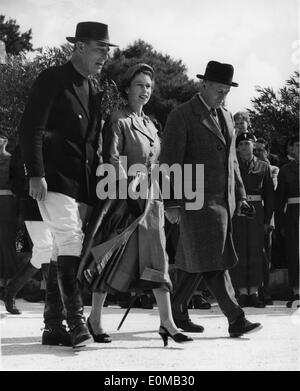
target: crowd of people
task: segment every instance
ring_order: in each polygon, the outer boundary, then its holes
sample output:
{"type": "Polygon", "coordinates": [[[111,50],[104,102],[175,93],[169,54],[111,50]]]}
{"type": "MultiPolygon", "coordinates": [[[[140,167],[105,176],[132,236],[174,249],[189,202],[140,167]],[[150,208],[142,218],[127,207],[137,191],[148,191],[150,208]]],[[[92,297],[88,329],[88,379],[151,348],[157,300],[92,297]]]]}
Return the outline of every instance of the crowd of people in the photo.
{"type": "Polygon", "coordinates": [[[231,87],[239,87],[233,80],[234,69],[232,65],[210,60],[203,75],[196,75],[201,80],[200,91],[192,99],[177,107],[170,113],[161,140],[155,124],[142,110],[150,98],[154,86],[155,70],[147,64],[140,63],[130,67],[123,76],[120,91],[126,103],[123,108],[113,111],[103,126],[101,119],[101,101],[89,77],[100,72],[111,46],[107,25],[94,22],[82,22],[77,25],[75,36],[66,39],[74,45],[72,56],[66,64],[46,69],[37,78],[31,90],[19,128],[19,144],[12,154],[6,151],[8,138],[0,134],[0,275],[3,289],[1,295],[7,311],[16,315],[21,314],[15,303],[16,294],[41,269],[46,285],[42,344],[79,347],[89,342],[108,343],[112,340],[102,327],[103,309],[108,295],[137,295],[148,292],[148,308],[151,292],[157,303],[160,321],[158,332],[166,347],[169,337],[178,343],[192,342],[193,338],[181,332],[200,333],[205,329],[191,320],[188,311],[193,301],[194,308],[210,308],[198,289],[207,289],[216,300],[227,320],[229,336],[236,337],[259,330],[263,325],[247,320],[243,308],[249,306],[260,308],[272,303],[268,287],[272,253],[275,242],[280,240],[287,262],[289,281],[294,296],[286,305],[291,308],[299,296],[299,135],[287,140],[287,153],[284,161],[271,154],[266,139],[255,139],[247,112],[238,112],[233,116],[223,105],[231,87]],[[188,177],[184,168],[189,165],[196,169],[200,165],[204,165],[203,192],[203,206],[194,209],[190,206],[198,200],[183,194],[177,198],[178,184],[175,177],[164,171],[162,180],[170,183],[171,195],[167,198],[160,190],[160,184],[152,174],[158,163],[166,167],[182,167],[180,184],[190,182],[192,190],[199,186],[199,176],[188,177]],[[16,231],[18,218],[23,221],[32,244],[32,255],[29,261],[19,266],[16,255],[16,231]],[[82,285],[88,285],[92,293],[91,311],[86,321],[82,296],[82,285]],[[105,169],[115,171],[116,175],[104,176],[105,169]],[[147,197],[141,196],[143,189],[147,197]]]}

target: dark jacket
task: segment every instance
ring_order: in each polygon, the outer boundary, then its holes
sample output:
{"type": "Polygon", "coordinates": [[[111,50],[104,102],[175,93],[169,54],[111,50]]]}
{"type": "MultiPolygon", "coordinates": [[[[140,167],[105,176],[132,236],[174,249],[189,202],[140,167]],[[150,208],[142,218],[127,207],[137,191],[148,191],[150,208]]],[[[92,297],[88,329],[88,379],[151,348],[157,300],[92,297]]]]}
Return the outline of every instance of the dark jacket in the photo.
{"type": "MultiPolygon", "coordinates": [[[[239,161],[239,166],[242,178],[245,188],[247,195],[261,195],[263,202],[263,219],[262,223],[269,224],[271,220],[274,210],[274,187],[271,174],[271,170],[270,165],[266,162],[259,159],[254,156],[247,167],[240,159],[239,161]]],[[[257,208],[262,207],[262,203],[254,201],[253,205],[257,208]]]]}
{"type": "Polygon", "coordinates": [[[40,177],[45,176],[49,191],[58,192],[74,198],[78,201],[92,204],[96,199],[95,193],[96,179],[95,173],[98,163],[97,151],[100,126],[100,97],[89,81],[90,96],[89,103],[82,91],[83,77],[76,71],[72,64],[69,62],[61,66],[52,67],[42,72],[36,80],[33,86],[19,127],[21,148],[23,157],[29,177],[40,177]]]}
{"type": "MultiPolygon", "coordinates": [[[[233,266],[237,260],[232,243],[231,230],[231,218],[236,207],[235,196],[236,189],[239,198],[246,196],[240,174],[236,156],[234,128],[231,113],[224,109],[219,110],[225,130],[225,138],[220,128],[212,118],[208,110],[196,94],[191,100],[178,107],[169,115],[163,135],[163,141],[160,162],[170,165],[177,163],[181,165],[188,164],[194,165],[199,164],[204,164],[204,204],[201,210],[186,210],[181,199],[176,204],[181,207],[180,237],[176,259],[176,266],[189,272],[197,272],[223,270],[233,266]]],[[[195,188],[197,180],[193,177],[193,187],[195,188]]]]}

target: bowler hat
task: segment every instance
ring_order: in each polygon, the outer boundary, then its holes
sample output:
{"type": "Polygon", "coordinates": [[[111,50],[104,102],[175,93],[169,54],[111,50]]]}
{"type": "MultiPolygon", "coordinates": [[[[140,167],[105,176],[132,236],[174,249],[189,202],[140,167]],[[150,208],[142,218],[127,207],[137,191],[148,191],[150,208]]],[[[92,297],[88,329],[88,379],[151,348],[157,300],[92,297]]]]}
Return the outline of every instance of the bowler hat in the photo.
{"type": "Polygon", "coordinates": [[[90,40],[94,40],[102,43],[109,46],[115,46],[113,47],[119,46],[109,42],[108,26],[105,24],[97,22],[81,22],[77,24],[76,30],[75,37],[65,37],[69,42],[74,43],[78,41],[90,40]]]}
{"type": "Polygon", "coordinates": [[[198,78],[215,82],[236,87],[238,86],[238,83],[232,82],[233,72],[234,74],[234,69],[232,65],[230,64],[221,63],[216,61],[210,61],[207,65],[204,75],[201,75],[197,74],[198,78]]]}
{"type": "Polygon", "coordinates": [[[236,147],[238,147],[239,143],[242,141],[246,140],[250,140],[254,142],[256,141],[256,138],[253,133],[249,132],[246,132],[239,134],[236,139],[236,147]]]}

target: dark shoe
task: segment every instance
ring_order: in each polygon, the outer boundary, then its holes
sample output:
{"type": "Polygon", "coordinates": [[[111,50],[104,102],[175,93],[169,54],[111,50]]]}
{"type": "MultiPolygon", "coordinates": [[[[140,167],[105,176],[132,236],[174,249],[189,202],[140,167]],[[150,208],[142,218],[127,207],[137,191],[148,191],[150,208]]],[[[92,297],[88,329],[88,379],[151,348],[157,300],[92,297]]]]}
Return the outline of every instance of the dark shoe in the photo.
{"type": "Polygon", "coordinates": [[[45,345],[66,346],[72,346],[71,336],[63,325],[59,325],[49,326],[46,325],[42,335],[42,344],[45,345]]]}
{"type": "Polygon", "coordinates": [[[57,270],[58,282],[62,300],[66,313],[66,318],[73,345],[75,347],[86,341],[91,340],[91,337],[85,324],[85,320],[83,312],[83,303],[79,283],[77,279],[77,274],[80,258],[75,256],[58,256],[57,265],[57,270]]]}
{"type": "Polygon", "coordinates": [[[193,341],[193,339],[181,333],[177,333],[173,335],[171,335],[169,331],[163,326],[160,326],[159,333],[159,334],[163,340],[164,344],[164,346],[167,346],[168,344],[168,337],[172,338],[175,342],[179,343],[183,343],[193,341]]]}
{"type": "MultiPolygon", "coordinates": [[[[293,303],[298,300],[299,302],[299,294],[295,294],[297,295],[294,295],[293,299],[287,302],[286,305],[287,308],[291,308],[293,307],[293,303]]],[[[297,308],[299,308],[299,304],[298,303],[297,308]]]]}
{"type": "Polygon", "coordinates": [[[262,301],[266,304],[264,305],[272,305],[274,304],[272,299],[271,296],[265,296],[264,300],[262,301]]]}
{"type": "Polygon", "coordinates": [[[244,294],[241,294],[238,298],[238,300],[237,300],[240,307],[247,307],[248,305],[248,295],[244,294]]]}
{"type": "Polygon", "coordinates": [[[120,308],[128,308],[130,304],[130,303],[129,299],[128,301],[119,301],[118,306],[119,304],[120,308]]]}
{"type": "Polygon", "coordinates": [[[248,306],[258,308],[264,308],[265,306],[265,304],[261,301],[259,299],[257,295],[258,294],[250,294],[248,298],[248,306]]]}
{"type": "Polygon", "coordinates": [[[7,311],[8,312],[12,314],[17,315],[21,314],[21,311],[16,307],[15,302],[15,298],[4,293],[3,302],[4,300],[5,307],[7,311]]]}
{"type": "Polygon", "coordinates": [[[112,341],[109,335],[105,333],[98,334],[94,334],[89,318],[87,320],[87,326],[89,331],[93,338],[94,342],[101,343],[108,343],[112,342],[112,341]]]}
{"type": "Polygon", "coordinates": [[[229,325],[228,331],[230,335],[230,337],[239,337],[246,333],[255,332],[262,328],[262,325],[259,323],[253,323],[247,320],[243,315],[235,320],[232,324],[229,325]]]}
{"type": "Polygon", "coordinates": [[[21,289],[33,276],[39,269],[35,268],[30,262],[20,268],[16,274],[12,279],[7,285],[4,290],[3,295],[3,300],[5,304],[6,310],[12,314],[21,314],[21,310],[20,312],[15,305],[15,298],[17,294],[21,289]]]}
{"type": "Polygon", "coordinates": [[[211,309],[211,304],[204,299],[201,295],[195,295],[193,298],[194,309],[211,309]]]}
{"type": "Polygon", "coordinates": [[[188,305],[188,309],[194,309],[194,302],[193,297],[192,297],[189,302],[188,305]]]}
{"type": "Polygon", "coordinates": [[[153,309],[153,306],[150,296],[146,295],[142,295],[140,298],[140,308],[147,309],[153,309]]]}
{"type": "Polygon", "coordinates": [[[200,333],[204,331],[204,327],[200,325],[194,324],[190,319],[186,320],[176,320],[174,319],[175,324],[177,327],[182,329],[183,331],[190,332],[200,333]]]}
{"type": "Polygon", "coordinates": [[[84,323],[74,324],[70,327],[70,331],[69,331],[72,343],[73,348],[85,346],[87,344],[92,342],[92,339],[90,334],[85,324],[84,323]]]}

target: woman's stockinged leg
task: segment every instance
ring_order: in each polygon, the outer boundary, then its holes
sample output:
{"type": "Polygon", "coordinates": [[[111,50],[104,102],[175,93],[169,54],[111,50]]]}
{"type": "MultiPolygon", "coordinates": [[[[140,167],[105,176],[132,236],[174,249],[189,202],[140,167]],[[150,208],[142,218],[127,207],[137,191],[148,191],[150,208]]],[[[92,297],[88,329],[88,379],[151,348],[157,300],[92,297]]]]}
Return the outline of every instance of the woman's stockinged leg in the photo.
{"type": "Polygon", "coordinates": [[[172,314],[170,298],[170,292],[165,289],[160,288],[158,289],[153,289],[153,293],[155,297],[158,307],[160,318],[161,325],[165,327],[169,332],[172,336],[173,335],[179,332],[179,331],[174,322],[172,314]]]}
{"type": "Polygon", "coordinates": [[[92,297],[92,307],[91,312],[89,316],[89,321],[93,330],[94,334],[100,334],[104,332],[102,326],[102,312],[106,296],[107,296],[107,292],[93,292],[92,297]]]}

